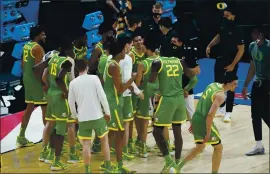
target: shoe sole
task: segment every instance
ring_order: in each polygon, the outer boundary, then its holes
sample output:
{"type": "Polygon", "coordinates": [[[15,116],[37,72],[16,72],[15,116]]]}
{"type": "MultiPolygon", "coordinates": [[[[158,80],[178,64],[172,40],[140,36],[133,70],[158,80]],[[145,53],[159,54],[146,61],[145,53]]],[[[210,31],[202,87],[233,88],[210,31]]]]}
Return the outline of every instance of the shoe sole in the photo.
{"type": "Polygon", "coordinates": [[[80,163],[83,161],[81,160],[68,160],[67,163],[71,164],[75,164],[80,163]]]}
{"type": "Polygon", "coordinates": [[[252,156],[261,155],[265,155],[265,151],[264,153],[260,153],[252,154],[246,154],[246,156],[252,156]]]}
{"type": "Polygon", "coordinates": [[[45,160],[44,162],[48,164],[52,164],[54,162],[51,160],[45,160]]]}

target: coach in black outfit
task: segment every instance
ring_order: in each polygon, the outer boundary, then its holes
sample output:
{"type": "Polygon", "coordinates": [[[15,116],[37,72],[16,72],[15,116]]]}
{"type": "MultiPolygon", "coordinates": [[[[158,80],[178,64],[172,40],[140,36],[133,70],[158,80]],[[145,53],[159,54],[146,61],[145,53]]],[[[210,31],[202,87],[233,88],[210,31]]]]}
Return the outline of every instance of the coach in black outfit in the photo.
{"type": "MultiPolygon", "coordinates": [[[[236,24],[235,17],[235,11],[232,7],[227,7],[223,12],[224,20],[217,35],[214,38],[207,47],[206,52],[207,57],[209,57],[210,51],[213,46],[220,44],[221,47],[219,56],[216,60],[214,74],[215,72],[215,81],[222,83],[226,73],[230,73],[237,74],[238,64],[239,60],[240,60],[244,53],[245,46],[244,45],[244,40],[241,32],[238,25],[236,24]]],[[[234,92],[227,91],[226,108],[226,113],[224,118],[224,122],[231,122],[231,114],[233,109],[234,97],[234,92]]]]}
{"type": "Polygon", "coordinates": [[[183,44],[179,37],[177,32],[173,29],[173,25],[171,20],[169,17],[165,17],[160,19],[159,24],[160,29],[163,35],[162,41],[161,43],[160,54],[161,56],[170,57],[175,57],[182,58],[184,54],[183,52],[183,48],[182,46],[183,44]]]}

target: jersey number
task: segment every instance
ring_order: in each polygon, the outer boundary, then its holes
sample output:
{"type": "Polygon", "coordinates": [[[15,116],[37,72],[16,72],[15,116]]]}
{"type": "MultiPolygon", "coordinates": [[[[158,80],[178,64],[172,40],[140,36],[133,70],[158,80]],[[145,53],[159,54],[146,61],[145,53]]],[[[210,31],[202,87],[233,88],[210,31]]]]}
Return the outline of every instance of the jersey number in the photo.
{"type": "Polygon", "coordinates": [[[177,74],[178,69],[179,71],[179,66],[177,65],[166,65],[166,68],[168,68],[167,72],[167,76],[169,77],[174,76],[179,76],[179,74],[177,74]]]}
{"type": "Polygon", "coordinates": [[[202,94],[202,96],[205,100],[208,95],[208,93],[212,91],[210,87],[203,96],[202,94]]]}
{"type": "Polygon", "coordinates": [[[28,52],[28,50],[24,50],[23,53],[23,61],[26,62],[27,62],[28,52]]]}
{"type": "Polygon", "coordinates": [[[56,74],[57,64],[53,63],[52,62],[52,66],[51,69],[50,74],[56,76],[56,74]]]}

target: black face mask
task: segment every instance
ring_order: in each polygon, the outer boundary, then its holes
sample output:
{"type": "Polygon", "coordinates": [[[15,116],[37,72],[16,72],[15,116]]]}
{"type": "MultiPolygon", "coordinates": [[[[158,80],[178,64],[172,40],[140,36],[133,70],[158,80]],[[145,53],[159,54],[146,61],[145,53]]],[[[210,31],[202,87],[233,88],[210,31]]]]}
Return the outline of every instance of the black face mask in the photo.
{"type": "Polygon", "coordinates": [[[162,14],[160,13],[152,13],[154,18],[160,18],[162,14]]]}

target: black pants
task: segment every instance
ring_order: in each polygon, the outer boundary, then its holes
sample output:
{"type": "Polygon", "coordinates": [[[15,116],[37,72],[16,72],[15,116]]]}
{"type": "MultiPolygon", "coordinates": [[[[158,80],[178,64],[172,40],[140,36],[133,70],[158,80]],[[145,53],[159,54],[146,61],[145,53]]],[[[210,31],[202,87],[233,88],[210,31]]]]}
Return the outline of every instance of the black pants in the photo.
{"type": "MultiPolygon", "coordinates": [[[[227,60],[232,58],[226,57],[225,57],[221,59],[217,59],[215,65],[214,73],[215,77],[215,82],[222,83],[224,82],[224,77],[226,73],[232,73],[236,75],[237,73],[238,68],[238,64],[237,64],[232,72],[226,72],[226,70],[224,68],[229,65],[230,65],[231,62],[228,63],[228,61],[225,62],[224,60],[227,60]]],[[[225,102],[220,106],[223,107],[226,103],[226,112],[231,112],[233,111],[234,97],[234,92],[228,91],[227,94],[227,98],[225,102]]]]}
{"type": "Polygon", "coordinates": [[[269,95],[270,89],[270,80],[265,80],[263,81],[255,81],[253,84],[251,94],[251,105],[252,121],[255,139],[257,141],[263,140],[262,139],[262,120],[264,120],[264,121],[267,125],[269,128],[270,112],[270,106],[269,108],[270,102],[270,93],[269,95]]]}

